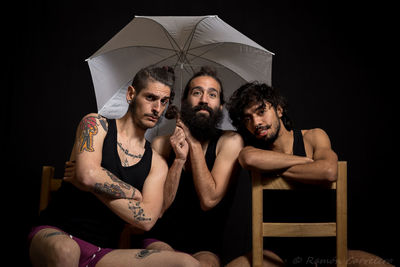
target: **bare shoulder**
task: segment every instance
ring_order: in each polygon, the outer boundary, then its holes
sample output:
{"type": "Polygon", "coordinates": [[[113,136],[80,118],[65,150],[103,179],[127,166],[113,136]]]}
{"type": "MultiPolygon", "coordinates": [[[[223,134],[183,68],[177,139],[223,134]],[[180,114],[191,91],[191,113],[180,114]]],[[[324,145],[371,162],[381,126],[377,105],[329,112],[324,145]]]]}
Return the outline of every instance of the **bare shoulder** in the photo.
{"type": "Polygon", "coordinates": [[[170,135],[165,135],[163,136],[159,136],[155,137],[152,141],[152,146],[153,150],[157,152],[160,155],[165,158],[167,158],[170,152],[171,148],[169,140],[170,139],[170,135]]]}
{"type": "Polygon", "coordinates": [[[107,132],[108,130],[108,126],[107,119],[99,114],[97,113],[89,113],[83,117],[80,123],[80,127],[83,127],[88,128],[86,127],[93,128],[93,127],[97,128],[97,126],[101,126],[102,129],[107,132]]]}
{"type": "Polygon", "coordinates": [[[164,170],[168,171],[168,167],[166,162],[163,156],[158,153],[155,149],[152,149],[152,169],[153,167],[153,166],[157,168],[157,170],[164,170]]]}
{"type": "Polygon", "coordinates": [[[217,148],[217,150],[230,150],[228,151],[236,150],[240,150],[243,148],[244,144],[242,137],[237,132],[228,130],[223,133],[218,141],[217,148]]]}
{"type": "Polygon", "coordinates": [[[330,140],[328,135],[323,129],[319,128],[313,128],[315,129],[302,130],[302,132],[304,140],[314,146],[317,145],[326,145],[330,146],[330,140]]]}
{"type": "Polygon", "coordinates": [[[328,138],[328,135],[323,129],[319,128],[312,128],[314,129],[310,129],[302,130],[303,137],[307,139],[322,138],[328,138]]]}

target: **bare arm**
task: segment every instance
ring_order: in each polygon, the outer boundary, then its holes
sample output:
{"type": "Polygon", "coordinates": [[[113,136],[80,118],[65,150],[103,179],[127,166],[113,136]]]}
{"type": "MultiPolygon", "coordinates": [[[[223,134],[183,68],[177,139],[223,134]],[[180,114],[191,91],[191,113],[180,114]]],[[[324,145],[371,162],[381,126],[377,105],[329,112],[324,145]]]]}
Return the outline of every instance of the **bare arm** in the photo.
{"type": "Polygon", "coordinates": [[[165,180],[168,171],[168,167],[165,161],[158,153],[153,150],[153,155],[151,169],[145,181],[142,192],[143,197],[142,201],[137,201],[130,199],[112,199],[105,197],[101,194],[97,195],[100,200],[108,206],[111,210],[128,223],[140,229],[147,231],[152,228],[160,216],[163,204],[163,193],[165,180]]]}
{"type": "Polygon", "coordinates": [[[191,136],[190,132],[182,122],[176,123],[184,130],[189,146],[194,185],[200,200],[200,205],[203,210],[209,210],[218,204],[225,195],[230,181],[238,166],[237,160],[239,153],[243,146],[243,140],[237,133],[231,132],[226,132],[220,138],[218,142],[216,159],[212,170],[209,170],[206,163],[204,153],[201,144],[191,136]]]}
{"type": "Polygon", "coordinates": [[[86,116],[82,119],[78,127],[74,147],[71,156],[71,161],[76,160],[75,171],[75,175],[69,177],[65,177],[64,180],[73,184],[80,189],[85,191],[89,191],[93,193],[100,194],[110,198],[118,198],[141,199],[141,193],[136,189],[130,185],[122,181],[112,173],[101,167],[102,154],[102,150],[104,139],[108,130],[108,126],[105,119],[99,115],[94,113],[86,116]]]}
{"type": "Polygon", "coordinates": [[[337,163],[338,159],[336,154],[331,148],[331,144],[328,135],[321,129],[313,129],[307,131],[304,135],[304,139],[307,143],[311,144],[313,152],[312,156],[314,161],[308,164],[298,165],[293,166],[285,170],[282,174],[282,176],[288,178],[296,180],[303,182],[310,183],[321,181],[328,181],[332,182],[337,180],[337,163]]]}
{"type": "Polygon", "coordinates": [[[298,165],[312,162],[313,160],[309,158],[268,150],[259,149],[251,146],[247,146],[243,148],[239,155],[239,161],[242,167],[246,169],[254,171],[267,172],[273,172],[280,171],[287,168],[298,165]]]}

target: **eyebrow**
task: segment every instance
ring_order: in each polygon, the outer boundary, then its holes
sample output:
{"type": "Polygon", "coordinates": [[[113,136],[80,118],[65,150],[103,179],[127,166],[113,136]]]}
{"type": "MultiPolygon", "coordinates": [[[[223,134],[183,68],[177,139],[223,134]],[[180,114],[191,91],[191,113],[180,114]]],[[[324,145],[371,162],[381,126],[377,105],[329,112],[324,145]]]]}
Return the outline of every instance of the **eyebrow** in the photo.
{"type": "Polygon", "coordinates": [[[247,112],[243,111],[243,117],[249,117],[251,114],[260,110],[263,110],[264,109],[266,105],[265,103],[263,103],[259,104],[254,110],[254,111],[251,112],[247,112]]]}
{"type": "MultiPolygon", "coordinates": [[[[204,91],[205,89],[203,87],[199,86],[194,86],[196,87],[191,88],[191,91],[196,90],[196,89],[204,91]]],[[[212,87],[210,88],[208,88],[207,91],[214,91],[218,93],[220,92],[216,89],[212,87]]]]}
{"type": "MultiPolygon", "coordinates": [[[[144,94],[146,97],[151,97],[155,99],[160,99],[161,97],[152,93],[149,92],[144,94]]],[[[161,98],[165,100],[166,99],[170,99],[170,96],[164,96],[166,97],[161,98]]]]}

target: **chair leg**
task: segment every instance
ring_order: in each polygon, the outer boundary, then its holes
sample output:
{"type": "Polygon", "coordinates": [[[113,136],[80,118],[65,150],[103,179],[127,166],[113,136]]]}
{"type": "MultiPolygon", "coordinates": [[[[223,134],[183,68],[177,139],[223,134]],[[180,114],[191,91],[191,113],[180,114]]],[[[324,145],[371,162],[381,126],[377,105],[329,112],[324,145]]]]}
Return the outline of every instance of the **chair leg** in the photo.
{"type": "Polygon", "coordinates": [[[261,267],[263,263],[263,235],[262,231],[263,215],[263,190],[261,182],[261,177],[258,175],[253,175],[252,180],[252,267],[261,267]]]}
{"type": "Polygon", "coordinates": [[[337,229],[336,235],[337,241],[337,266],[347,266],[348,251],[347,246],[347,167],[346,163],[340,163],[338,171],[339,172],[338,177],[340,177],[337,182],[337,197],[336,195],[337,223],[336,221],[337,229]]]}

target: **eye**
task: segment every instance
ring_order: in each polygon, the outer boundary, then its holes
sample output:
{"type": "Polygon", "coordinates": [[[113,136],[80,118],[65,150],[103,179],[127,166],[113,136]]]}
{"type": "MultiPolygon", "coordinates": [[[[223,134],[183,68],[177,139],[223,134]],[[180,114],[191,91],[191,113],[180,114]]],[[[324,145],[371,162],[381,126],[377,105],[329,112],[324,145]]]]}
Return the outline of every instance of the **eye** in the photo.
{"type": "Polygon", "coordinates": [[[250,118],[248,117],[244,117],[242,120],[245,125],[248,125],[246,124],[250,123],[250,118]]]}
{"type": "Polygon", "coordinates": [[[162,105],[164,106],[168,104],[169,100],[167,99],[162,99],[161,102],[162,105]]]}
{"type": "Polygon", "coordinates": [[[216,98],[217,96],[217,94],[215,93],[209,93],[209,97],[212,98],[216,98]]]}
{"type": "Polygon", "coordinates": [[[155,99],[155,97],[151,95],[147,95],[149,96],[146,96],[146,100],[150,101],[154,101],[155,99]]]}

